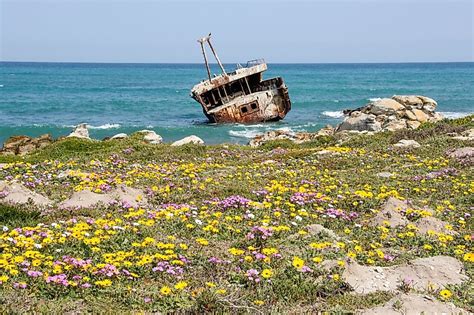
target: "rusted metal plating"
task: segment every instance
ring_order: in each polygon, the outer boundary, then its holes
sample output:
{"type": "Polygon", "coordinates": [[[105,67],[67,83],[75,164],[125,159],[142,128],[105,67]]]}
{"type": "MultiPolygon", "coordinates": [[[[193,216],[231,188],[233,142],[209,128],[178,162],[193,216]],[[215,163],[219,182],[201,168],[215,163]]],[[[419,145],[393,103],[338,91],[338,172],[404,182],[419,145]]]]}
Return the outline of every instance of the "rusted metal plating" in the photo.
{"type": "Polygon", "coordinates": [[[197,40],[200,43],[208,75],[208,79],[194,86],[191,91],[191,95],[195,100],[201,104],[204,113],[210,122],[221,123],[253,123],[269,121],[276,121],[284,118],[291,108],[291,103],[288,92],[288,89],[281,77],[271,78],[273,79],[262,80],[263,72],[267,70],[267,65],[263,59],[253,60],[248,62],[246,67],[239,66],[234,72],[230,73],[226,72],[212,45],[210,39],[212,34],[197,40]],[[221,74],[212,78],[208,61],[204,45],[208,44],[223,74],[221,74]]]}

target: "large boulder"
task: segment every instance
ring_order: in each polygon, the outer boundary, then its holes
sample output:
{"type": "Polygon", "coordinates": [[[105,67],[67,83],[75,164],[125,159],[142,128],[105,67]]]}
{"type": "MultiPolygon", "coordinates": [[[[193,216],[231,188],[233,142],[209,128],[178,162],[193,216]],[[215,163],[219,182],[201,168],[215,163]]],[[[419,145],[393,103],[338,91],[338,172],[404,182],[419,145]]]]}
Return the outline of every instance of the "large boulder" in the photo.
{"type": "Polygon", "coordinates": [[[288,140],[297,143],[301,143],[310,141],[320,136],[326,135],[331,132],[327,126],[322,135],[317,133],[300,132],[296,132],[289,130],[285,129],[271,130],[257,136],[250,140],[249,145],[252,147],[257,147],[262,145],[267,142],[271,141],[282,140],[288,140]]]}
{"type": "Polygon", "coordinates": [[[337,131],[351,130],[362,131],[380,131],[382,128],[380,122],[376,121],[376,116],[373,114],[367,114],[363,112],[359,111],[355,111],[350,114],[350,116],[343,121],[337,128],[337,131]]]}
{"type": "Polygon", "coordinates": [[[66,137],[70,138],[69,137],[85,139],[90,139],[89,134],[88,127],[87,129],[87,124],[83,123],[82,123],[78,125],[74,128],[74,130],[66,137]]]}
{"type": "Polygon", "coordinates": [[[337,131],[370,131],[374,132],[381,131],[393,131],[403,129],[415,129],[419,127],[421,123],[428,122],[435,122],[444,118],[440,114],[435,112],[437,104],[434,100],[428,97],[415,95],[396,95],[391,98],[385,98],[371,102],[364,106],[353,110],[345,110],[346,119],[337,127],[337,131]]]}
{"type": "Polygon", "coordinates": [[[395,114],[400,111],[404,109],[404,106],[395,100],[388,98],[384,98],[369,104],[370,107],[369,112],[375,115],[379,115],[383,114],[386,115],[395,114]]]}
{"type": "Polygon", "coordinates": [[[204,141],[200,138],[194,135],[191,135],[180,140],[176,141],[171,144],[171,146],[180,146],[188,144],[204,144],[204,141]]]}
{"type": "Polygon", "coordinates": [[[148,143],[153,144],[160,144],[163,142],[163,138],[154,131],[150,130],[141,130],[137,132],[144,135],[143,136],[143,140],[148,143]]]}
{"type": "Polygon", "coordinates": [[[50,134],[45,134],[35,138],[22,135],[18,136],[14,136],[7,139],[0,153],[6,155],[24,155],[32,152],[37,149],[42,148],[54,142],[50,134]]]}

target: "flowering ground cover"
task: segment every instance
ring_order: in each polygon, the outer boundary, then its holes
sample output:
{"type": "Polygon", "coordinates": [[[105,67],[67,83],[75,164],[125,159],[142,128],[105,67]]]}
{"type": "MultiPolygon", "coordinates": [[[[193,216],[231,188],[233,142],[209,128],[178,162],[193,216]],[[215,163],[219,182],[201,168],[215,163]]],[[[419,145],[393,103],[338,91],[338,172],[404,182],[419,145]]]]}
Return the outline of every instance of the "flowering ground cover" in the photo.
{"type": "MultiPolygon", "coordinates": [[[[352,312],[382,305],[400,294],[423,293],[442,303],[452,303],[467,311],[474,312],[474,269],[473,230],[474,184],[472,158],[453,158],[448,155],[451,150],[473,144],[449,138],[450,131],[473,128],[472,116],[464,119],[423,126],[420,130],[357,136],[341,139],[327,137],[299,146],[288,142],[273,142],[259,148],[229,145],[171,147],[167,145],[148,145],[134,139],[100,142],[69,139],[60,141],[26,158],[0,157],[6,162],[0,166],[0,181],[17,183],[51,200],[51,205],[37,208],[33,203],[0,205],[0,294],[0,312],[157,312],[294,312],[339,311],[352,312]],[[418,279],[416,274],[407,274],[397,278],[396,289],[379,287],[375,290],[362,291],[350,281],[358,275],[347,272],[355,267],[382,272],[398,266],[409,266],[419,258],[448,256],[461,266],[456,279],[418,279]],[[73,207],[59,208],[59,204],[79,192],[90,191],[93,195],[110,196],[111,192],[120,187],[134,187],[138,192],[132,201],[117,200],[85,208],[73,207]],[[422,146],[416,149],[393,148],[393,144],[402,138],[416,139],[422,146]],[[381,217],[388,202],[401,202],[390,216],[381,217]]],[[[9,190],[0,191],[0,203],[8,198],[9,190]]]]}

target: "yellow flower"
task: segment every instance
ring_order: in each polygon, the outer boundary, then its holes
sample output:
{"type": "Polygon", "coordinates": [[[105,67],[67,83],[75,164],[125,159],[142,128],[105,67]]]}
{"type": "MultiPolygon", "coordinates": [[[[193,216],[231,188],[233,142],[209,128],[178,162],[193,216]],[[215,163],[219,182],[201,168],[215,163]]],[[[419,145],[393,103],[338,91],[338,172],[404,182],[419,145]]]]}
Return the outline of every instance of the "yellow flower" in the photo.
{"type": "Polygon", "coordinates": [[[474,262],[474,253],[470,252],[471,253],[467,253],[463,256],[463,260],[467,262],[474,262]]]}
{"type": "Polygon", "coordinates": [[[215,291],[216,293],[217,294],[222,295],[226,293],[227,291],[224,289],[220,289],[215,291]]]}
{"type": "Polygon", "coordinates": [[[187,287],[187,283],[183,281],[179,281],[181,282],[176,283],[174,287],[176,288],[174,289],[181,290],[182,290],[187,287]]]}
{"type": "Polygon", "coordinates": [[[304,260],[297,256],[294,256],[293,259],[292,264],[295,268],[300,269],[303,267],[305,263],[304,260]]]}
{"type": "Polygon", "coordinates": [[[319,257],[314,257],[312,260],[314,261],[312,262],[319,263],[323,261],[323,258],[318,256],[319,257]]]}
{"type": "Polygon", "coordinates": [[[171,292],[172,291],[171,288],[167,286],[163,286],[160,290],[160,293],[163,295],[169,295],[171,292]]]}
{"type": "Polygon", "coordinates": [[[196,242],[199,244],[203,246],[207,246],[209,243],[206,239],[202,238],[198,238],[197,237],[196,242]]]}
{"type": "Polygon", "coordinates": [[[112,285],[112,281],[109,279],[105,279],[103,280],[99,280],[94,282],[97,286],[104,287],[108,287],[112,285]]]}
{"type": "Polygon", "coordinates": [[[264,278],[268,278],[272,277],[273,273],[274,272],[270,269],[265,269],[263,270],[262,271],[262,277],[264,278]]]}
{"type": "Polygon", "coordinates": [[[206,284],[208,287],[212,287],[211,288],[216,286],[216,284],[212,282],[206,282],[206,284]]]}
{"type": "Polygon", "coordinates": [[[264,304],[264,301],[260,300],[255,300],[253,303],[258,306],[260,306],[264,304]]]}
{"type": "Polygon", "coordinates": [[[446,289],[444,289],[440,291],[439,294],[441,298],[447,300],[445,299],[449,299],[452,295],[452,292],[446,289]]]}
{"type": "Polygon", "coordinates": [[[0,276],[0,283],[6,282],[9,278],[7,275],[4,275],[0,276]]]}

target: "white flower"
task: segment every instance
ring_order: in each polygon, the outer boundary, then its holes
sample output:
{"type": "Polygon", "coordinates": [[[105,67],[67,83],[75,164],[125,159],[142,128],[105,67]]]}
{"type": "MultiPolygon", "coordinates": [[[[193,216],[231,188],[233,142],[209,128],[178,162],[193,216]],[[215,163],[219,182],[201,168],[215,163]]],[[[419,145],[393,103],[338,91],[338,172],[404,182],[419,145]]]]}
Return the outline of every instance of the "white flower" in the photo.
{"type": "Polygon", "coordinates": [[[299,225],[295,222],[291,222],[292,225],[296,226],[299,225]]]}
{"type": "Polygon", "coordinates": [[[254,219],[255,217],[255,215],[251,213],[248,213],[248,217],[251,219],[254,219]]]}
{"type": "Polygon", "coordinates": [[[195,219],[195,223],[199,225],[202,225],[203,223],[201,220],[197,219],[195,219]]]}
{"type": "Polygon", "coordinates": [[[42,247],[42,245],[40,244],[34,244],[34,247],[38,249],[41,249],[42,247]]]}
{"type": "Polygon", "coordinates": [[[2,230],[4,231],[2,232],[6,232],[10,229],[6,226],[3,226],[2,230]]]}
{"type": "Polygon", "coordinates": [[[294,217],[296,218],[295,219],[298,221],[302,221],[302,217],[298,215],[294,217]]]}

